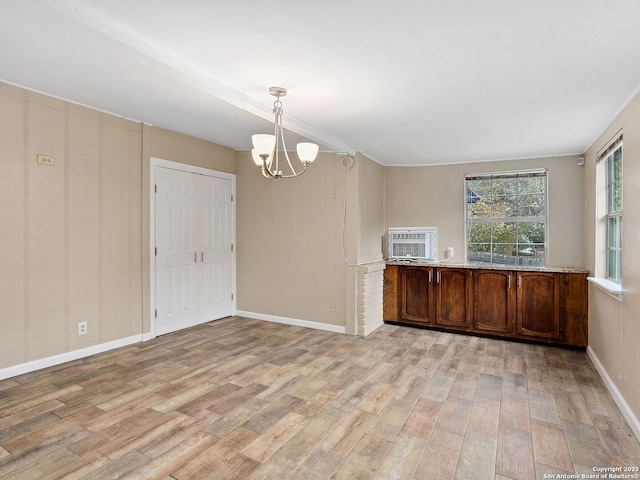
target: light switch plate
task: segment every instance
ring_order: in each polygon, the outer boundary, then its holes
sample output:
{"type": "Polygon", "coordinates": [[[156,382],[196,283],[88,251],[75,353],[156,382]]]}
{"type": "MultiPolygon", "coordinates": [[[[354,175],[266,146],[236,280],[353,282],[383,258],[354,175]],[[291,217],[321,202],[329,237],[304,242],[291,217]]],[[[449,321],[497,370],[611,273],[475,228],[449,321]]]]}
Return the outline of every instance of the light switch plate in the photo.
{"type": "Polygon", "coordinates": [[[43,165],[54,166],[55,162],[54,158],[50,156],[39,154],[37,156],[37,163],[43,165]]]}

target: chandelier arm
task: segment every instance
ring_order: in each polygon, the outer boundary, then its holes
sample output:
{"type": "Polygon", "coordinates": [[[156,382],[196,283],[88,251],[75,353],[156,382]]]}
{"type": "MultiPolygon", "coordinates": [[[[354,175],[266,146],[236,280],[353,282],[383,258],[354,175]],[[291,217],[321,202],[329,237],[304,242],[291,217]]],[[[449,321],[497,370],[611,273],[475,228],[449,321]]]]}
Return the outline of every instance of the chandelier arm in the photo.
{"type": "Polygon", "coordinates": [[[309,165],[308,163],[304,163],[303,165],[303,169],[300,172],[292,174],[293,175],[283,175],[280,177],[278,178],[294,178],[299,176],[306,172],[307,169],[309,165]]]}
{"type": "Polygon", "coordinates": [[[279,178],[271,172],[268,168],[263,168],[265,169],[261,169],[263,176],[265,176],[265,178],[267,178],[274,179],[279,178]]]}
{"type": "Polygon", "coordinates": [[[280,117],[279,127],[281,140],[284,153],[286,159],[290,169],[293,173],[293,175],[284,177],[285,178],[290,178],[294,176],[298,176],[299,175],[293,167],[288,154],[285,142],[282,123],[282,122],[280,117]]]}
{"type": "Polygon", "coordinates": [[[267,164],[268,155],[260,155],[262,159],[263,163],[263,164],[260,168],[262,175],[266,178],[274,179],[278,178],[276,174],[275,176],[270,170],[267,164]]]}
{"type": "MultiPolygon", "coordinates": [[[[274,129],[275,143],[273,156],[272,167],[275,166],[275,172],[279,172],[279,163],[278,140],[278,125],[281,121],[282,110],[280,106],[276,105],[279,103],[279,98],[278,96],[274,104],[274,111],[275,115],[274,124],[274,129]]],[[[271,174],[271,178],[276,178],[270,170],[269,171],[270,176],[271,174]]]]}

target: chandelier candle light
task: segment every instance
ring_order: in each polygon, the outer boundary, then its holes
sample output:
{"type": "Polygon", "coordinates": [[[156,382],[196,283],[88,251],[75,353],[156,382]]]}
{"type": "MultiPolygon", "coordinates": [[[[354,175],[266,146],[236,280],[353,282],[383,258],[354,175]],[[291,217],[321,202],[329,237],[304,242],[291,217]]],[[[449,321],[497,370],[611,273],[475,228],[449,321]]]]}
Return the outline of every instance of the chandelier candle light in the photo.
{"type": "Polygon", "coordinates": [[[303,167],[301,171],[296,172],[289,158],[284,139],[282,120],[283,109],[280,98],[286,95],[287,91],[281,87],[271,87],[268,92],[277,98],[274,102],[273,112],[275,116],[274,125],[274,135],[266,134],[256,134],[252,136],[253,149],[252,150],[252,158],[261,171],[263,176],[270,179],[289,178],[293,178],[302,175],[316,158],[319,148],[317,144],[311,143],[299,143],[296,148],[298,156],[303,167]],[[286,159],[292,174],[284,176],[282,171],[279,167],[279,158],[278,145],[280,142],[286,159]]]}

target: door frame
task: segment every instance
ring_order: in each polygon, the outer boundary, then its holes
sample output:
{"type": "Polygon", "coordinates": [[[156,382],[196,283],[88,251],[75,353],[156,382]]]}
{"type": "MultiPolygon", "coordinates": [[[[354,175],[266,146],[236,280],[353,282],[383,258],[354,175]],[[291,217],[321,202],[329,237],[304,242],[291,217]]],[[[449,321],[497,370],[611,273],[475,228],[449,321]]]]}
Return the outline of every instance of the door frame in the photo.
{"type": "Polygon", "coordinates": [[[166,168],[183,172],[210,176],[230,180],[233,201],[231,207],[231,232],[233,248],[232,257],[231,280],[233,297],[232,302],[232,315],[236,315],[236,250],[236,175],[187,164],[154,157],[150,157],[150,183],[149,187],[150,215],[149,248],[149,283],[150,289],[149,294],[150,338],[156,338],[156,319],[155,315],[156,307],[156,269],[155,265],[156,225],[156,205],[155,196],[156,174],[157,168],[166,168]]]}

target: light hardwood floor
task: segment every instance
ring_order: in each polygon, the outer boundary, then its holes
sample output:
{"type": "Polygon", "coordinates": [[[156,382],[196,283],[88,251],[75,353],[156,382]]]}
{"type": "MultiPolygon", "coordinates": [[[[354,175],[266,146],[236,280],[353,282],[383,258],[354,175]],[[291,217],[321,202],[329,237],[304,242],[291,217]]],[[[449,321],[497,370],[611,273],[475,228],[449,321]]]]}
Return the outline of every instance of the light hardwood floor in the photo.
{"type": "Polygon", "coordinates": [[[584,352],[387,325],[365,338],[232,317],[142,343],[0,382],[0,479],[234,479],[474,479],[540,479],[563,473],[593,474],[593,467],[640,467],[640,448],[584,352]]]}

